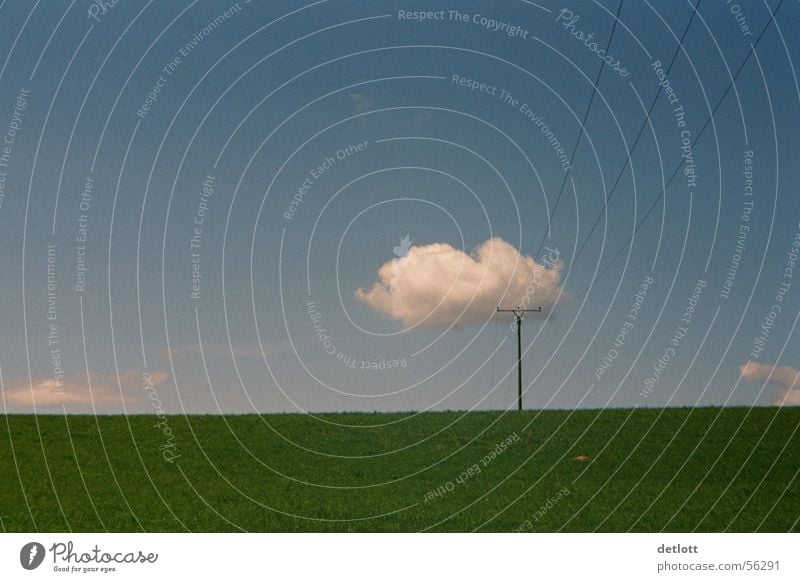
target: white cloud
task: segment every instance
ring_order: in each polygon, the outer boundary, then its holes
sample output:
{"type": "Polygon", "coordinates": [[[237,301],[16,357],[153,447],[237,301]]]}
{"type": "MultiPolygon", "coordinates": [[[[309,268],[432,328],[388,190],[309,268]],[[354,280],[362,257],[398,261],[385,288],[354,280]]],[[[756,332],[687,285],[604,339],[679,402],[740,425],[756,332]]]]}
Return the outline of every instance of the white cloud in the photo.
{"type": "Polygon", "coordinates": [[[164,361],[175,360],[184,356],[198,356],[201,354],[206,357],[222,358],[229,358],[232,356],[237,359],[252,358],[262,359],[265,353],[268,357],[274,350],[272,348],[265,346],[263,351],[257,344],[247,345],[238,345],[234,344],[232,349],[228,343],[206,343],[201,346],[200,344],[194,344],[174,346],[170,349],[164,347],[160,352],[160,356],[164,361]]]}
{"type": "MultiPolygon", "coordinates": [[[[34,406],[48,408],[65,406],[69,409],[78,408],[91,410],[92,405],[105,408],[111,405],[132,404],[144,401],[143,382],[140,372],[130,370],[117,376],[111,373],[91,372],[92,389],[84,377],[76,375],[62,381],[60,388],[53,377],[34,378],[32,382],[22,380],[12,381],[4,391],[5,403],[14,408],[32,409],[34,406]]],[[[155,387],[165,382],[169,377],[168,372],[159,371],[151,373],[151,380],[155,387]]]]}
{"type": "Polygon", "coordinates": [[[400,322],[406,328],[418,325],[446,327],[451,325],[462,326],[470,323],[481,322],[493,317],[497,306],[552,307],[558,300],[562,290],[559,286],[564,263],[555,256],[549,268],[520,253],[513,246],[499,238],[495,237],[481,244],[468,254],[445,243],[437,243],[421,246],[411,246],[404,256],[387,261],[378,269],[378,279],[369,290],[357,289],[355,293],[356,298],[374,310],[400,322]]]}
{"type": "Polygon", "coordinates": [[[776,384],[778,388],[773,400],[773,406],[800,406],[800,370],[787,366],[777,366],[749,361],[739,367],[742,377],[749,381],[762,380],[768,380],[776,384]]]}

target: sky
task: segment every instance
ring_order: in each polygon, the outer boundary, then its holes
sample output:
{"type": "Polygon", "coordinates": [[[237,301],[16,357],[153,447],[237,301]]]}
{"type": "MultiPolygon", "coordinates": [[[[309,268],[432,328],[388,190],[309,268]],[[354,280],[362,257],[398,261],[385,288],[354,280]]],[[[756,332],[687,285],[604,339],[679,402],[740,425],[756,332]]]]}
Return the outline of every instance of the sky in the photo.
{"type": "Polygon", "coordinates": [[[0,2],[0,387],[3,411],[47,413],[214,413],[514,409],[517,405],[517,327],[495,308],[543,308],[525,315],[521,329],[525,408],[800,405],[800,274],[796,262],[800,246],[798,41],[800,4],[776,0],[735,4],[731,1],[617,2],[442,1],[98,2],[0,2]]]}

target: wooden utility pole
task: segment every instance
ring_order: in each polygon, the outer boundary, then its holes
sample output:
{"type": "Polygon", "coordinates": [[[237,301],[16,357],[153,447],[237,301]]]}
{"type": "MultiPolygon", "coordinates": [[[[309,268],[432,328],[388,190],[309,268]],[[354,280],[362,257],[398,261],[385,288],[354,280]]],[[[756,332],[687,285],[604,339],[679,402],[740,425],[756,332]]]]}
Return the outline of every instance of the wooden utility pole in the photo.
{"type": "Polygon", "coordinates": [[[518,410],[522,411],[522,361],[521,338],[522,322],[524,313],[529,312],[541,312],[543,308],[539,307],[535,309],[524,309],[520,306],[514,309],[502,309],[497,306],[497,312],[509,312],[514,314],[516,320],[517,334],[518,360],[517,364],[518,370],[518,410]]]}

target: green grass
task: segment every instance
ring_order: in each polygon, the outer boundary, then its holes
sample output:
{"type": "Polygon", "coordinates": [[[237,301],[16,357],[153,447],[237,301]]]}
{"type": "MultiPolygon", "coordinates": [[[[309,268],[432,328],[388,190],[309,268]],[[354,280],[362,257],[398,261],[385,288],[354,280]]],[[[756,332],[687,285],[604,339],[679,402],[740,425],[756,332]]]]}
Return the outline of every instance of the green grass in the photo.
{"type": "Polygon", "coordinates": [[[516,531],[798,531],[800,514],[800,409],[695,409],[516,412],[385,414],[270,415],[167,417],[179,458],[166,463],[159,449],[167,440],[153,416],[6,416],[0,419],[0,531],[516,531]],[[488,463],[481,462],[499,442],[516,433],[520,438],[488,463]],[[588,455],[591,461],[575,461],[577,455],[588,455]],[[443,486],[445,495],[429,494],[443,486]],[[477,464],[480,472],[464,473],[477,464]]]}

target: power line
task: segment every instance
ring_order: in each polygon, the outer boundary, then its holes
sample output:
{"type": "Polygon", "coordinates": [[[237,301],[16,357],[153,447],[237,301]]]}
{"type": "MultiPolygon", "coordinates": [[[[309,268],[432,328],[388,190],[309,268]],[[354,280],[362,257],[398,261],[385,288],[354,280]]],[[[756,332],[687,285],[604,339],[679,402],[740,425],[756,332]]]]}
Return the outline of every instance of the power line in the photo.
{"type": "MultiPolygon", "coordinates": [[[[564,190],[568,176],[571,172],[572,166],[582,137],[583,137],[585,125],[594,99],[601,76],[606,64],[603,60],[594,83],[591,96],[580,125],[580,130],[573,149],[569,164],[566,171],[554,205],[549,217],[548,226],[554,217],[564,190]]],[[[612,28],[606,48],[606,54],[608,54],[618,22],[624,0],[620,0],[612,28]]],[[[534,256],[538,256],[547,237],[544,233],[534,256]]]]}
{"type": "MultiPolygon", "coordinates": [[[[772,12],[770,18],[753,44],[725,90],[702,127],[691,144],[692,150],[700,139],[725,98],[735,83],[736,80],[753,53],[756,47],[761,40],[768,27],[774,20],[785,0],[781,0],[774,12],[772,12]]],[[[678,174],[683,164],[683,159],[681,159],[664,187],[650,206],[642,219],[637,225],[634,230],[611,260],[600,272],[595,279],[596,280],[603,276],[610,268],[619,257],[648,218],[655,207],[664,195],[667,189],[678,174]]],[[[579,294],[575,297],[585,294],[591,288],[592,282],[579,294]]]]}
{"type": "MultiPolygon", "coordinates": [[[[658,90],[652,101],[623,166],[617,176],[600,212],[596,218],[581,246],[573,259],[573,264],[578,260],[589,241],[600,220],[607,209],[608,204],[613,196],[620,181],[631,160],[632,155],[636,148],[647,124],[651,114],[661,94],[663,87],[659,84],[658,90]]],[[[682,47],[687,34],[693,21],[702,0],[698,0],[694,7],[692,12],[668,67],[665,73],[668,77],[682,47]]]]}

